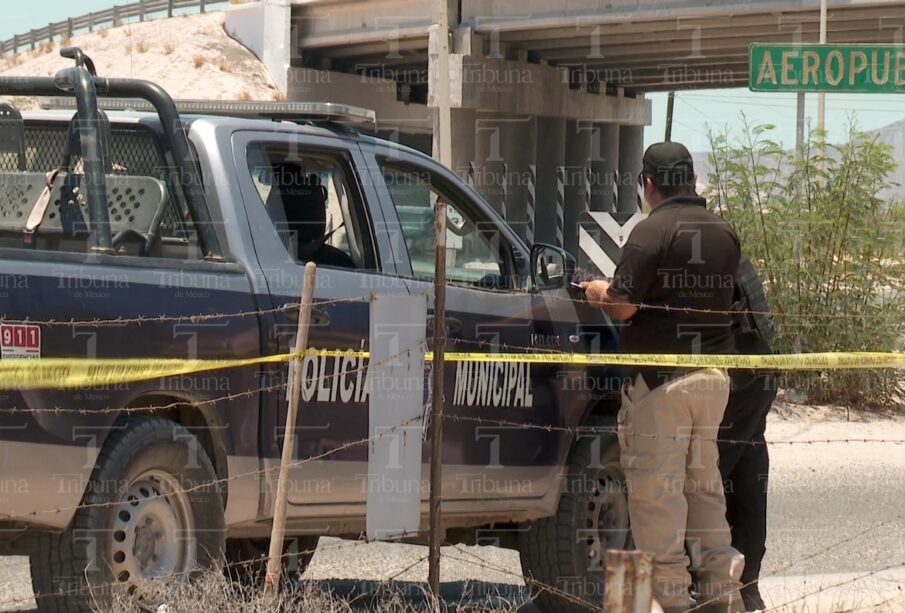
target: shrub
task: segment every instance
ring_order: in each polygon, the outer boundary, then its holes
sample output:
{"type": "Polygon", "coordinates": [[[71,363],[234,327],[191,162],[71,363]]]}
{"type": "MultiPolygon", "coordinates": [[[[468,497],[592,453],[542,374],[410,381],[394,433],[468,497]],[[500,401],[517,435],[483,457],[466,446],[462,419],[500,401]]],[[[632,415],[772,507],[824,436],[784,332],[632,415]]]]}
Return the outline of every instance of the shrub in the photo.
{"type": "Polygon", "coordinates": [[[136,48],[139,54],[144,53],[145,53],[149,50],[150,46],[150,44],[146,41],[140,41],[136,44],[136,48]]]}
{"type": "Polygon", "coordinates": [[[195,55],[193,58],[193,63],[195,68],[197,69],[204,65],[206,62],[206,58],[202,55],[195,55]]]}
{"type": "Polygon", "coordinates": [[[250,92],[246,89],[244,89],[238,93],[237,99],[241,101],[248,101],[252,100],[252,96],[250,92]]]}
{"type": "Polygon", "coordinates": [[[230,61],[222,57],[217,60],[217,66],[220,71],[225,72],[231,72],[231,66],[230,61]]]}
{"type": "MultiPolygon", "coordinates": [[[[845,143],[819,146],[820,133],[812,132],[799,151],[787,152],[770,138],[772,125],[750,126],[743,116],[744,134],[732,143],[726,133],[710,133],[712,170],[705,195],[739,235],[743,251],[760,271],[776,321],[778,335],[773,348],[779,352],[856,351],[889,351],[902,349],[905,336],[905,207],[889,195],[889,178],[896,166],[889,147],[850,123],[845,143]]],[[[888,404],[901,398],[903,379],[900,372],[871,370],[830,370],[822,372],[786,372],[784,385],[802,390],[810,401],[850,404],[888,404]]]]}
{"type": "Polygon", "coordinates": [[[176,47],[175,43],[171,42],[169,42],[164,45],[164,51],[166,55],[172,54],[175,51],[176,47]]]}

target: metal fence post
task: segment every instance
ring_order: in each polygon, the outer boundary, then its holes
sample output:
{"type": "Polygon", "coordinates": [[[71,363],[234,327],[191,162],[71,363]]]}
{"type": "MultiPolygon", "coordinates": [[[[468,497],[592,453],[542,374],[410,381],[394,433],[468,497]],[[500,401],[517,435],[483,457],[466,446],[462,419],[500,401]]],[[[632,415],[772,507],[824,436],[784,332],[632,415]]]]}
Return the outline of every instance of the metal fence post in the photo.
{"type": "Polygon", "coordinates": [[[139,22],[143,22],[144,20],[145,15],[144,6],[144,0],[138,0],[139,22]]]}
{"type": "Polygon", "coordinates": [[[73,18],[67,18],[67,38],[72,38],[74,34],[73,18]]]}
{"type": "Polygon", "coordinates": [[[606,561],[605,610],[609,613],[647,613],[651,612],[652,596],[652,555],[640,551],[606,550],[606,561]]]}
{"type": "Polygon", "coordinates": [[[296,355],[289,365],[291,375],[288,393],[289,399],[276,494],[274,501],[272,530],[265,579],[264,594],[275,596],[278,592],[284,544],[290,466],[292,462],[295,444],[295,427],[301,390],[302,368],[302,359],[298,354],[306,351],[316,278],[316,265],[310,261],[305,267],[299,313],[297,332],[294,351],[296,355]]]}
{"type": "Polygon", "coordinates": [[[13,36],[13,45],[12,52],[14,56],[18,51],[19,43],[19,37],[17,34],[13,36]]]}
{"type": "Polygon", "coordinates": [[[34,50],[36,46],[36,34],[34,29],[31,29],[29,34],[30,40],[30,46],[31,50],[34,50]]]}
{"type": "Polygon", "coordinates": [[[167,0],[167,17],[170,18],[173,16],[174,0],[167,0]]]}
{"type": "Polygon", "coordinates": [[[95,13],[91,12],[88,15],[88,29],[89,33],[94,31],[94,14],[95,13]]]}
{"type": "Polygon", "coordinates": [[[115,6],[112,8],[113,12],[113,19],[112,24],[115,28],[121,25],[121,20],[119,16],[119,6],[115,6]]]}
{"type": "Polygon", "coordinates": [[[200,0],[200,12],[203,13],[206,11],[206,0],[200,0]]]}

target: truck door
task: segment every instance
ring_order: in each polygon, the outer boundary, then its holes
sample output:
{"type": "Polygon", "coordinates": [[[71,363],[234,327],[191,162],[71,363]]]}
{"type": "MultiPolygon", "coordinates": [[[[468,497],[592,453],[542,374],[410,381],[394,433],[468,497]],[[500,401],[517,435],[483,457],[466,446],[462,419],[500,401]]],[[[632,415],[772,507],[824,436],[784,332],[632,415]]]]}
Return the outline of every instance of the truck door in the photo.
{"type": "MultiPolygon", "coordinates": [[[[268,314],[264,353],[284,353],[290,351],[297,328],[297,310],[279,310],[299,302],[304,263],[311,260],[318,265],[315,304],[309,340],[309,348],[364,350],[369,334],[369,294],[374,291],[406,293],[409,289],[396,276],[386,237],[380,233],[384,227],[380,208],[366,205],[374,199],[369,182],[360,180],[361,154],[354,143],[341,139],[280,132],[240,132],[234,136],[234,151],[255,250],[270,293],[272,313],[268,314]]],[[[289,515],[299,517],[315,511],[318,516],[330,515],[334,505],[339,515],[349,515],[349,503],[364,503],[368,445],[356,445],[330,453],[339,446],[368,437],[368,402],[365,361],[350,357],[309,357],[305,359],[298,422],[296,459],[301,463],[293,468],[289,515]]],[[[272,386],[264,395],[261,419],[261,445],[265,466],[275,466],[279,460],[287,403],[286,388],[288,365],[282,364],[266,370],[262,386],[272,386]]],[[[260,513],[268,514],[276,473],[269,472],[260,513]]]]}
{"type": "MultiPolygon", "coordinates": [[[[395,241],[399,274],[407,277],[412,293],[427,293],[432,303],[434,268],[434,203],[441,197],[448,205],[446,323],[448,339],[446,351],[482,353],[560,350],[559,337],[541,298],[526,291],[527,252],[511,230],[477,196],[448,171],[414,152],[362,147],[366,156],[372,155],[373,180],[384,202],[384,215],[395,241]]],[[[480,499],[483,511],[493,511],[487,505],[503,507],[512,499],[543,498],[553,482],[549,475],[557,469],[564,443],[561,435],[525,428],[523,424],[562,424],[567,407],[560,392],[557,366],[497,361],[464,361],[447,364],[443,459],[443,496],[451,511],[468,512],[480,499]]]]}

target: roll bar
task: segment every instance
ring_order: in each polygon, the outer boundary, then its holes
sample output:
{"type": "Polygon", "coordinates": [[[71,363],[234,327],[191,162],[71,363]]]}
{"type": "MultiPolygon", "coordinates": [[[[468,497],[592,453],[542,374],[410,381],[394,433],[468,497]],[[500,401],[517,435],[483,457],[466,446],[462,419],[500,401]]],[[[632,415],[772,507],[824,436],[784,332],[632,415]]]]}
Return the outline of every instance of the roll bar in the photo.
{"type": "Polygon", "coordinates": [[[140,98],[150,103],[158,113],[166,147],[171,151],[180,175],[180,181],[192,219],[197,229],[201,251],[208,259],[221,259],[223,255],[204,195],[197,160],[189,143],[185,127],[171,97],[158,85],[147,80],[102,78],[92,74],[93,62],[77,48],[65,48],[60,51],[61,56],[76,60],[76,66],[60,70],[54,77],[0,77],[0,95],[58,96],[62,94],[75,96],[79,121],[79,131],[85,166],[86,193],[93,234],[93,250],[112,251],[106,195],[104,168],[97,117],[97,96],[101,95],[114,98],[140,98]]]}

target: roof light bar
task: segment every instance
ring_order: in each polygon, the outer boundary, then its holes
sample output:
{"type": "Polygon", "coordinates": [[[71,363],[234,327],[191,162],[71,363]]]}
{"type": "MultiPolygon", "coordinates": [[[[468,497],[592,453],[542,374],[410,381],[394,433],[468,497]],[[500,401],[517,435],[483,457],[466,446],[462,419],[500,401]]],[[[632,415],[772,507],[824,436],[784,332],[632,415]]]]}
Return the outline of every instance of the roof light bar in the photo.
{"type": "MultiPolygon", "coordinates": [[[[373,110],[347,105],[323,102],[283,102],[186,99],[174,101],[180,114],[214,115],[252,117],[293,121],[305,120],[324,121],[339,123],[367,123],[376,124],[376,114],[373,110]]],[[[123,111],[154,112],[154,108],[145,100],[133,99],[98,98],[98,108],[107,111],[123,111]]],[[[67,109],[76,107],[73,99],[60,97],[47,99],[41,102],[41,109],[67,109]]]]}

